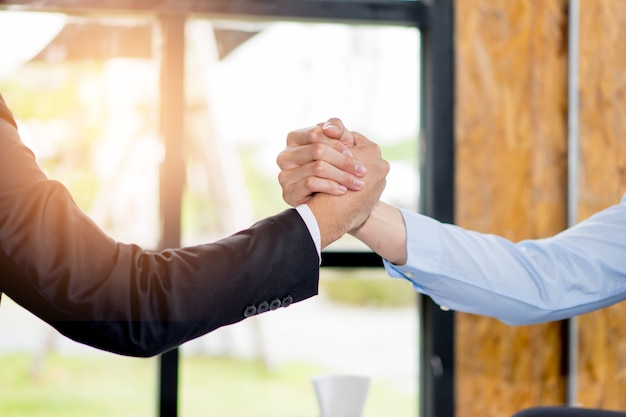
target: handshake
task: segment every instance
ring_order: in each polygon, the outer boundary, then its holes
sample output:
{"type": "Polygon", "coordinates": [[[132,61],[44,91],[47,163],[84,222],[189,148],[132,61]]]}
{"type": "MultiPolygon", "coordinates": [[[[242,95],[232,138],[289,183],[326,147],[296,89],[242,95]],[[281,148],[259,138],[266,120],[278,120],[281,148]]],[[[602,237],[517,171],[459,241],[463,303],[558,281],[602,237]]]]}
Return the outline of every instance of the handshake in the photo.
{"type": "Polygon", "coordinates": [[[358,133],[347,130],[339,119],[334,118],[315,126],[290,132],[287,138],[287,147],[277,156],[277,163],[281,170],[279,178],[284,200],[291,206],[307,205],[315,216],[319,229],[322,249],[349,232],[362,241],[381,256],[396,264],[403,264],[406,260],[406,232],[402,216],[396,208],[383,203],[379,199],[385,187],[390,164],[382,158],[379,146],[358,133]]]}

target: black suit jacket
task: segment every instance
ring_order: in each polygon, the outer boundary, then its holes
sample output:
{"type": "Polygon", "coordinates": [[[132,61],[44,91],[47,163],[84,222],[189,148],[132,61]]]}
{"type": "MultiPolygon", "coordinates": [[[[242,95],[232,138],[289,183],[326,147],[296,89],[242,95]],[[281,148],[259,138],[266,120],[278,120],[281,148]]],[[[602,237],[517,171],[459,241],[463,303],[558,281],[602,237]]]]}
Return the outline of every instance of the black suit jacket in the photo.
{"type": "Polygon", "coordinates": [[[21,141],[12,115],[0,96],[0,290],[67,336],[80,342],[117,353],[136,356],[152,356],[222,326],[237,322],[249,316],[282,307],[317,294],[319,263],[315,246],[302,219],[295,210],[289,210],[256,223],[249,229],[214,243],[179,249],[150,252],[133,245],[116,242],[103,233],[76,205],[66,189],[58,182],[47,179],[38,166],[32,153],[21,141]]]}

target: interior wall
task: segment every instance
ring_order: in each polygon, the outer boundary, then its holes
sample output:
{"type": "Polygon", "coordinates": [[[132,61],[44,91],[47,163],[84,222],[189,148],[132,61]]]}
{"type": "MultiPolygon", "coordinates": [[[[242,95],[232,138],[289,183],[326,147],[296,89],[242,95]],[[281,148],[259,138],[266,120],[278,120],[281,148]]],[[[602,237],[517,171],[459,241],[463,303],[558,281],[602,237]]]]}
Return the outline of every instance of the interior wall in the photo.
{"type": "MultiPolygon", "coordinates": [[[[567,144],[567,0],[457,0],[456,6],[456,175],[456,223],[464,227],[482,232],[499,234],[513,240],[550,236],[566,227],[567,144]]],[[[460,417],[504,417],[530,405],[563,404],[565,397],[565,380],[562,374],[561,356],[563,327],[561,323],[516,327],[507,326],[494,319],[464,314],[456,314],[456,415],[460,417]]]]}
{"type": "MultiPolygon", "coordinates": [[[[457,0],[456,5],[456,203],[456,222],[462,226],[483,232],[497,233],[513,240],[550,236],[566,227],[567,175],[567,60],[568,0],[457,0]]],[[[580,0],[580,135],[579,220],[618,202],[626,190],[626,19],[626,3],[622,0],[580,0]]],[[[457,416],[507,416],[527,406],[565,404],[566,381],[562,365],[563,323],[516,327],[507,326],[493,319],[457,313],[456,368],[457,416]]],[[[626,302],[579,318],[578,402],[583,406],[626,410],[626,326],[626,302]]]]}
{"type": "MultiPolygon", "coordinates": [[[[608,206],[618,203],[626,190],[626,2],[619,0],[581,0],[580,36],[581,48],[580,73],[580,109],[581,161],[579,185],[580,195],[579,214],[580,220],[608,206]]],[[[580,341],[578,402],[586,406],[626,410],[626,303],[621,303],[609,308],[581,316],[578,321],[580,341]]]]}

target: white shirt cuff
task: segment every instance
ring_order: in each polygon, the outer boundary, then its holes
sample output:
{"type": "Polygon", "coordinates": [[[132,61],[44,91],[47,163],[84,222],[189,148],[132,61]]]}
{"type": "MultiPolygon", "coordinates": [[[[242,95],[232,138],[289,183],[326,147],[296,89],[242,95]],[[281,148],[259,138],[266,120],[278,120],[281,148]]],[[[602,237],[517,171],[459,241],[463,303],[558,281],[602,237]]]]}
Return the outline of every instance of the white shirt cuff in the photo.
{"type": "Polygon", "coordinates": [[[297,205],[296,209],[305,223],[313,240],[317,250],[318,258],[321,264],[321,237],[320,233],[319,226],[315,217],[309,206],[305,204],[302,204],[298,206],[297,205]]]}

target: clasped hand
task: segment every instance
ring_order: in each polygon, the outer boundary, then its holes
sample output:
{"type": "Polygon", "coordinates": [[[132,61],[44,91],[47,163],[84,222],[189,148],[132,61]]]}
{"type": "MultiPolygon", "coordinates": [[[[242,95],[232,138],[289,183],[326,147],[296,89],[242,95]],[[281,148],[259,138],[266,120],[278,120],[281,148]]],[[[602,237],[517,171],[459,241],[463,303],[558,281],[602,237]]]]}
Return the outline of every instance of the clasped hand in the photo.
{"type": "Polygon", "coordinates": [[[290,132],[287,138],[287,147],[277,156],[277,163],[281,170],[278,177],[283,193],[284,201],[293,206],[305,203],[309,204],[311,200],[323,194],[337,198],[328,201],[336,206],[336,215],[346,217],[348,232],[361,225],[365,220],[378,200],[385,186],[385,179],[389,169],[389,163],[382,159],[380,148],[361,134],[347,130],[340,119],[334,118],[315,126],[290,132]]]}

